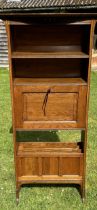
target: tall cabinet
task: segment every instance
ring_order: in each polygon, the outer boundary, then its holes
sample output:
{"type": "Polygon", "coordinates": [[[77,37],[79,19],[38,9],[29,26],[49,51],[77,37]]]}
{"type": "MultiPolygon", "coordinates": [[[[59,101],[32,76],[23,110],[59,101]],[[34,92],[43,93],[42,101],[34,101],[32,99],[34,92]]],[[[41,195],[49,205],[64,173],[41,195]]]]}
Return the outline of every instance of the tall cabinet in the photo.
{"type": "Polygon", "coordinates": [[[90,21],[70,23],[66,23],[64,20],[60,21],[54,17],[46,17],[37,19],[33,18],[28,21],[27,20],[19,22],[7,21],[6,24],[8,36],[9,50],[10,76],[10,83],[12,99],[13,127],[14,149],[15,170],[16,176],[16,197],[18,203],[19,195],[19,190],[22,184],[31,183],[67,183],[72,184],[72,183],[80,185],[82,198],[84,199],[85,195],[85,182],[86,160],[87,130],[89,93],[90,81],[91,58],[93,38],[94,28],[94,21],[90,21]],[[80,130],[81,136],[79,142],[67,142],[23,142],[24,141],[19,142],[16,136],[17,131],[26,131],[63,130],[67,129],[80,130]]]}

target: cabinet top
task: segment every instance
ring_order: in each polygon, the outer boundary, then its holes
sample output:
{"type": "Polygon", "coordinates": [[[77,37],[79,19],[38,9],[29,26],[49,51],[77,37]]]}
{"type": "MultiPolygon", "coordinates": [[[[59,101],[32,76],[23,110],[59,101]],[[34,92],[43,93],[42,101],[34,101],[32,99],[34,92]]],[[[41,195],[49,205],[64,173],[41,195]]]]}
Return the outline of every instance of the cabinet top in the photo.
{"type": "Polygon", "coordinates": [[[27,14],[28,12],[35,13],[71,13],[89,13],[87,14],[93,13],[97,13],[97,0],[61,0],[38,0],[40,1],[34,0],[1,0],[0,3],[0,16],[7,14],[11,14],[11,15],[15,13],[22,13],[22,14],[26,12],[27,14]]]}

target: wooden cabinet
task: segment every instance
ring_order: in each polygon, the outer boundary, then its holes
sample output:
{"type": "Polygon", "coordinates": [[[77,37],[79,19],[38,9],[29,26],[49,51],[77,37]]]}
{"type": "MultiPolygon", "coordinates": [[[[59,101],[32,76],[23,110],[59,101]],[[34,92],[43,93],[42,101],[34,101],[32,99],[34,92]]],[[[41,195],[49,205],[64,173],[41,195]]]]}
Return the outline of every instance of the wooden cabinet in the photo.
{"type": "Polygon", "coordinates": [[[57,23],[56,18],[45,17],[41,22],[38,18],[30,20],[30,24],[26,19],[23,23],[17,22],[7,22],[7,26],[9,46],[10,75],[13,113],[13,127],[14,149],[16,176],[16,191],[17,201],[18,201],[20,185],[28,183],[74,183],[80,185],[81,189],[82,198],[85,198],[85,178],[86,156],[87,134],[88,109],[90,78],[91,59],[91,55],[94,27],[94,21],[67,23],[63,20],[57,23]],[[79,129],[81,132],[81,138],[79,142],[72,142],[72,138],[70,143],[54,142],[22,142],[24,141],[18,142],[15,134],[20,131],[51,130],[59,130],[61,129],[79,129]]]}

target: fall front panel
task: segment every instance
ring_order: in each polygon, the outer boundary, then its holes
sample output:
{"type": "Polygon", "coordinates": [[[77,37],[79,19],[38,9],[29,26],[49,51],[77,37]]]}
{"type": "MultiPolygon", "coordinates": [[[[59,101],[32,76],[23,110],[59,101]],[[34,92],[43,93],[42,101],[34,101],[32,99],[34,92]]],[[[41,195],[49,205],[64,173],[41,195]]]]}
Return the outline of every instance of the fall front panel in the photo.
{"type": "Polygon", "coordinates": [[[14,88],[15,94],[15,120],[16,128],[40,129],[59,129],[70,128],[85,127],[85,116],[86,110],[85,112],[86,98],[86,90],[87,90],[86,86],[76,86],[78,85],[72,86],[65,86],[63,85],[56,88],[51,87],[51,89],[44,86],[39,92],[39,90],[37,86],[36,87],[31,85],[27,86],[24,86],[20,85],[22,86],[17,86],[14,88]]]}

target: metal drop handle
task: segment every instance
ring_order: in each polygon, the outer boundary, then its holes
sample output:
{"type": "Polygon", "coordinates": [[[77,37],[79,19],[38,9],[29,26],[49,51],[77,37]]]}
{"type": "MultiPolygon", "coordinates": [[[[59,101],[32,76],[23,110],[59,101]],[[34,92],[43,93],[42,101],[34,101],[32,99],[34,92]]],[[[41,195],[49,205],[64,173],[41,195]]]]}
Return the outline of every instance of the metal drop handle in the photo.
{"type": "Polygon", "coordinates": [[[45,109],[46,111],[46,105],[48,100],[48,96],[50,92],[51,94],[51,89],[48,89],[48,90],[45,96],[42,107],[42,109],[45,117],[46,113],[45,109]]]}

